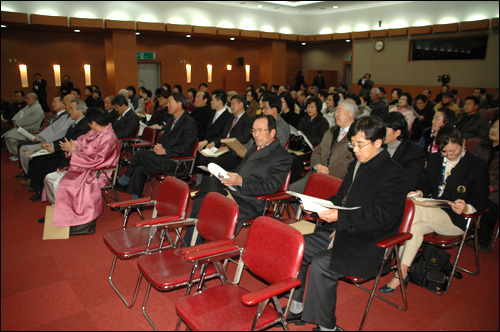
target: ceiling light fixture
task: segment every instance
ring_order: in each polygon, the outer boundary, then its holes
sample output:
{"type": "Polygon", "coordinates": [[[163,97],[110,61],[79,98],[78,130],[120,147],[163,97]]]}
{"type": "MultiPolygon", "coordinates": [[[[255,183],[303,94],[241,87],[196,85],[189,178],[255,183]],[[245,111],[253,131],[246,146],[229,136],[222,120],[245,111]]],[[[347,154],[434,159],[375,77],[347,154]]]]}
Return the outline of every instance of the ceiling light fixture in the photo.
{"type": "Polygon", "coordinates": [[[306,43],[304,42],[300,45],[306,45],[306,43]]]}
{"type": "Polygon", "coordinates": [[[352,41],[349,39],[346,40],[347,44],[348,43],[352,41]]]}
{"type": "Polygon", "coordinates": [[[79,33],[81,31],[79,30],[74,30],[74,32],[79,33]]]}
{"type": "Polygon", "coordinates": [[[186,35],[186,38],[191,38],[191,35],[186,35]]]}
{"type": "Polygon", "coordinates": [[[139,35],[140,35],[140,32],[137,32],[134,34],[139,35]]]}
{"type": "Polygon", "coordinates": [[[259,8],[260,8],[264,7],[261,5],[256,6],[259,8]]]}
{"type": "Polygon", "coordinates": [[[339,7],[335,5],[333,7],[334,9],[338,9],[339,7]]]}
{"type": "Polygon", "coordinates": [[[236,39],[233,37],[231,37],[230,40],[233,41],[236,39]]]}

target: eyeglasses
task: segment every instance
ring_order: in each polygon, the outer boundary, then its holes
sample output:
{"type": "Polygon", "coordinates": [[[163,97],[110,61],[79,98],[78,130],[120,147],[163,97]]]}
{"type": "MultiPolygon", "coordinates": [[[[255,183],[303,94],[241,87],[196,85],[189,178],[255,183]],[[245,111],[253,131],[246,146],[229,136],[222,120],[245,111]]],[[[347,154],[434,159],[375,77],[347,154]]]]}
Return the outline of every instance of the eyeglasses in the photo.
{"type": "Polygon", "coordinates": [[[372,143],[370,140],[369,142],[363,145],[355,144],[354,144],[350,142],[348,142],[348,146],[349,148],[355,150],[353,149],[357,148],[361,150],[362,149],[371,143],[372,143]]]}
{"type": "Polygon", "coordinates": [[[453,157],[462,153],[462,147],[460,147],[460,148],[452,150],[446,151],[441,150],[441,155],[444,157],[453,157]]]}
{"type": "Polygon", "coordinates": [[[267,131],[270,129],[262,129],[258,128],[260,129],[251,129],[250,132],[252,135],[256,133],[261,134],[265,131],[267,131]]]}

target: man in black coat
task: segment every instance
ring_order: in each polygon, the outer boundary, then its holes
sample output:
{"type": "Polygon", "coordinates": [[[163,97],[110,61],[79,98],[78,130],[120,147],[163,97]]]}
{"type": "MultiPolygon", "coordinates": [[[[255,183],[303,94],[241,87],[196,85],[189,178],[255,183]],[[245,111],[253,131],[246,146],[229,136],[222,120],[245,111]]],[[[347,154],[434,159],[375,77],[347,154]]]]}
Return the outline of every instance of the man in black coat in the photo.
{"type": "Polygon", "coordinates": [[[226,105],[227,101],[227,97],[226,93],[222,90],[216,90],[212,92],[211,106],[213,111],[207,123],[204,124],[206,129],[205,134],[199,141],[198,151],[201,151],[207,145],[221,135],[225,125],[228,120],[233,119],[230,109],[226,105]]]}
{"type": "Polygon", "coordinates": [[[135,137],[139,126],[139,119],[136,113],[128,106],[128,102],[126,98],[122,95],[117,95],[113,100],[112,105],[114,105],[117,112],[118,112],[119,116],[112,125],[114,131],[118,139],[124,138],[128,138],[135,137]]]}
{"type": "Polygon", "coordinates": [[[211,98],[210,94],[206,91],[200,91],[196,93],[195,103],[194,101],[195,110],[189,115],[196,121],[198,130],[198,139],[200,142],[204,140],[206,135],[207,125],[212,115],[216,111],[213,111],[210,105],[211,103],[211,98]]]}
{"type": "Polygon", "coordinates": [[[331,209],[317,214],[326,224],[316,229],[314,233],[304,236],[306,242],[304,256],[298,278],[304,282],[295,293],[290,309],[289,321],[301,319],[316,324],[321,328],[332,329],[336,327],[335,312],[336,308],[338,279],[346,275],[364,278],[376,276],[384,251],[377,247],[377,242],[397,233],[404,213],[405,198],[408,191],[405,170],[389,157],[389,153],[382,147],[386,132],[385,124],[379,117],[361,117],[350,127],[348,136],[357,159],[352,163],[336,196],[329,199],[337,206],[360,207],[354,210],[331,209]],[[307,273],[307,267],[310,262],[311,265],[306,297],[302,305],[302,301],[307,273]],[[333,229],[337,229],[333,241],[330,237],[333,229]]]}
{"type": "Polygon", "coordinates": [[[29,191],[36,191],[36,194],[29,198],[33,201],[40,201],[43,187],[43,182],[46,175],[57,170],[59,168],[69,166],[69,159],[65,158],[65,153],[61,150],[60,143],[67,141],[75,140],[80,136],[88,132],[90,129],[87,119],[85,117],[85,113],[87,108],[85,102],[78,99],[70,103],[69,111],[70,117],[76,122],[69,127],[64,137],[57,140],[51,143],[44,142],[41,147],[52,153],[51,154],[35,157],[29,162],[28,169],[28,177],[31,178],[29,191]]]}
{"type": "Polygon", "coordinates": [[[120,190],[126,190],[131,193],[133,199],[141,197],[148,174],[162,173],[166,175],[173,174],[175,167],[175,163],[170,160],[170,158],[188,156],[192,154],[197,138],[197,133],[196,122],[185,112],[186,108],[186,99],[181,93],[173,93],[169,98],[168,111],[172,116],[167,120],[165,132],[159,142],[154,146],[153,151],[145,150],[139,150],[135,155],[125,174],[120,178],[115,186],[120,190]]]}

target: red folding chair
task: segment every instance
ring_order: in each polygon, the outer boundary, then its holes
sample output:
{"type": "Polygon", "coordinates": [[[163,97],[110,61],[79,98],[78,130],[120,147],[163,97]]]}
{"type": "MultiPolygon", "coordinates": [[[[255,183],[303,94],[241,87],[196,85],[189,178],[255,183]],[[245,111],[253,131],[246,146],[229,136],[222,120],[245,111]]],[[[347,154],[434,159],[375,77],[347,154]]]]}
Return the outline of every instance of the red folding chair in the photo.
{"type": "MultiPolygon", "coordinates": [[[[189,156],[184,157],[170,158],[170,160],[176,163],[176,166],[173,177],[177,177],[177,172],[181,164],[185,166],[185,168],[188,172],[189,179],[192,181],[192,173],[194,166],[199,142],[196,140],[192,154],[189,156]],[[188,163],[191,163],[189,167],[188,163]]],[[[152,181],[148,197],[151,197],[155,182],[158,181],[161,183],[168,176],[163,174],[150,174],[147,179],[148,183],[151,178],[152,181]]],[[[147,187],[147,183],[146,181],[146,185],[144,189],[145,194],[147,187]]]]}
{"type": "Polygon", "coordinates": [[[441,290],[435,291],[425,288],[426,289],[440,295],[445,295],[448,291],[452,281],[456,268],[471,275],[478,275],[480,271],[479,260],[478,232],[481,216],[489,211],[489,209],[472,214],[462,214],[467,220],[466,229],[463,235],[453,236],[440,235],[434,232],[433,233],[425,234],[423,240],[426,243],[434,245],[445,249],[449,249],[458,246],[459,248],[454,261],[452,269],[447,278],[447,283],[441,290]],[[473,239],[475,256],[475,271],[468,270],[457,265],[465,242],[473,239]]]}
{"type": "MultiPolygon", "coordinates": [[[[187,285],[186,296],[190,291],[193,283],[199,281],[202,275],[204,279],[220,278],[222,282],[227,282],[227,277],[224,272],[227,263],[222,267],[219,263],[206,265],[200,270],[201,266],[186,261],[183,256],[188,253],[195,253],[201,250],[211,249],[211,253],[225,252],[227,248],[233,252],[232,256],[238,255],[237,248],[233,240],[239,213],[239,208],[235,201],[215,192],[211,192],[205,196],[200,209],[192,243],[196,240],[198,233],[205,239],[205,243],[191,247],[177,249],[173,248],[150,254],[141,256],[138,261],[139,272],[147,280],[148,285],[142,309],[145,317],[154,329],[158,330],[146,312],[146,305],[152,285],[158,291],[166,291],[182,287],[187,285]]],[[[174,227],[181,227],[179,223],[175,223],[174,227]]],[[[184,224],[187,226],[193,225],[193,222],[184,224]]],[[[166,223],[165,227],[172,227],[166,223]]]]}
{"type": "Polygon", "coordinates": [[[282,309],[277,296],[290,290],[289,305],[295,289],[301,282],[296,278],[301,264],[304,250],[304,239],[300,232],[289,226],[268,217],[260,216],[250,227],[244,248],[242,250],[234,283],[226,282],[221,285],[191,294],[177,300],[176,309],[179,320],[175,330],[179,330],[181,320],[185,323],[188,329],[206,331],[212,330],[227,331],[262,330],[279,323],[287,330],[286,319],[289,309],[283,314],[282,309]],[[239,285],[242,273],[246,267],[257,279],[266,283],[262,288],[251,292],[239,285]],[[268,302],[272,299],[272,305],[268,302]]]}
{"type": "Polygon", "coordinates": [[[105,233],[103,239],[106,245],[114,255],[113,261],[109,277],[109,283],[122,300],[126,306],[130,308],[134,305],[141,279],[140,274],[132,302],[129,304],[115,286],[112,281],[113,272],[118,258],[124,260],[136,257],[143,254],[159,250],[160,248],[177,247],[180,237],[180,232],[176,228],[177,236],[175,243],[166,229],[161,229],[161,232],[157,232],[158,228],[156,225],[167,221],[184,219],[187,208],[189,195],[189,186],[184,182],[172,177],[167,177],[162,185],[157,200],[153,200],[149,198],[142,198],[134,200],[118,202],[111,205],[113,208],[125,210],[125,219],[122,229],[105,233]],[[147,227],[134,227],[126,228],[127,223],[130,210],[134,209],[138,210],[147,206],[154,206],[152,219],[142,221],[140,225],[147,225],[147,227]]]}
{"type": "Polygon", "coordinates": [[[384,271],[384,268],[389,261],[394,260],[395,264],[391,265],[397,267],[398,275],[401,276],[401,264],[399,254],[399,246],[403,244],[412,237],[410,230],[415,211],[415,207],[413,201],[407,198],[406,200],[404,216],[399,228],[399,233],[396,235],[388,238],[377,243],[377,247],[385,249],[384,255],[380,264],[380,268],[375,278],[375,282],[371,290],[370,290],[359,284],[371,279],[365,279],[348,276],[343,277],[353,283],[358,287],[370,293],[369,301],[366,307],[365,312],[360,325],[359,330],[362,329],[372,302],[374,296],[382,300],[403,311],[407,310],[407,301],[405,291],[406,287],[404,282],[400,282],[400,286],[403,302],[402,306],[388,300],[382,296],[376,293],[379,280],[384,271]]]}

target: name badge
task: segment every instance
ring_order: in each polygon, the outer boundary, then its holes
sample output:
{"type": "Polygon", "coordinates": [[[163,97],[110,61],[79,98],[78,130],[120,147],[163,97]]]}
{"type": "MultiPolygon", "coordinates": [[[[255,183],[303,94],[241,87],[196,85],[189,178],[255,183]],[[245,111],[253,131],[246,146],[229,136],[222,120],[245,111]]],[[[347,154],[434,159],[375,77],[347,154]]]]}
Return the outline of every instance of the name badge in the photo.
{"type": "Polygon", "coordinates": [[[461,185],[457,187],[457,191],[462,194],[466,193],[466,187],[462,185],[461,185]]]}

